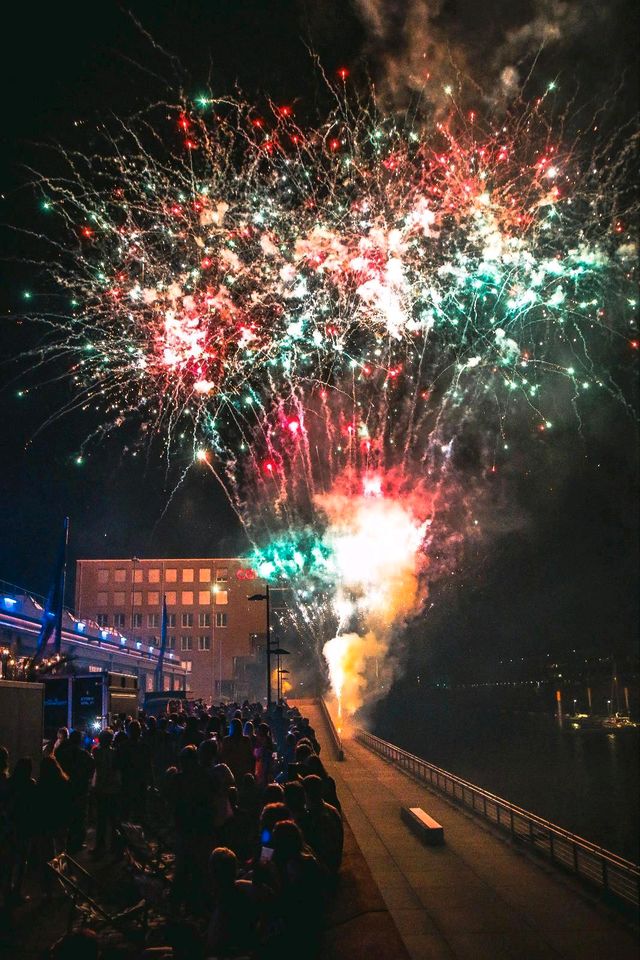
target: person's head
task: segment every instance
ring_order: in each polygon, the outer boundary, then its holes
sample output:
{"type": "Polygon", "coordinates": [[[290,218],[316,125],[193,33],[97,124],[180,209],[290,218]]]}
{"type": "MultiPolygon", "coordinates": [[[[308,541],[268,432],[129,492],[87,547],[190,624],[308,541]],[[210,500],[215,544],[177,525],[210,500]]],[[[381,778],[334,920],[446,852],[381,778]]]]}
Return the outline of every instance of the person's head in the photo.
{"type": "Polygon", "coordinates": [[[86,929],[66,934],[53,945],[50,951],[50,960],[98,960],[100,955],[99,942],[97,936],[93,931],[86,929]]]}
{"type": "Polygon", "coordinates": [[[126,743],[128,738],[126,732],[120,728],[115,734],[113,740],[113,744],[114,748],[118,749],[123,747],[126,743]]]}
{"type": "Polygon", "coordinates": [[[290,819],[291,814],[287,806],[281,802],[268,804],[262,811],[259,827],[260,841],[263,845],[270,845],[274,827],[280,821],[290,819]]]}
{"type": "Polygon", "coordinates": [[[215,894],[219,895],[230,890],[234,885],[237,875],[238,864],[236,854],[231,850],[225,847],[217,847],[212,852],[209,859],[209,871],[213,884],[215,894]]]}
{"type": "Polygon", "coordinates": [[[234,711],[234,719],[237,719],[242,720],[242,712],[239,708],[234,711]]]}
{"type": "Polygon", "coordinates": [[[136,741],[140,739],[141,733],[141,726],[138,720],[132,720],[128,726],[127,732],[129,737],[132,741],[136,741]]]}
{"type": "Polygon", "coordinates": [[[67,775],[62,769],[54,756],[43,757],[40,767],[39,785],[46,785],[63,782],[69,779],[67,775]]]}
{"type": "Polygon", "coordinates": [[[269,804],[284,802],[284,789],[279,783],[273,782],[266,786],[263,797],[263,805],[265,806],[269,804]]]}
{"type": "Polygon", "coordinates": [[[257,731],[257,737],[258,741],[262,744],[267,744],[271,742],[271,733],[269,725],[266,723],[259,723],[257,731]]]}
{"type": "Polygon", "coordinates": [[[157,728],[157,720],[155,716],[151,715],[146,718],[146,725],[148,733],[154,733],[157,728]]]}
{"type": "Polygon", "coordinates": [[[8,749],[4,746],[0,746],[0,777],[4,777],[8,776],[9,764],[9,753],[8,749]]]}
{"type": "Polygon", "coordinates": [[[286,863],[291,860],[300,856],[303,848],[303,838],[300,830],[296,823],[292,820],[281,820],[274,826],[272,838],[272,844],[274,851],[274,859],[281,863],[286,863]]]}
{"type": "Polygon", "coordinates": [[[218,750],[216,740],[211,738],[202,741],[198,748],[198,760],[201,766],[205,767],[209,767],[215,764],[217,759],[218,750]]]}
{"type": "Polygon", "coordinates": [[[306,758],[304,765],[309,774],[318,776],[322,779],[326,779],[327,774],[321,759],[314,752],[306,758]]]}
{"type": "Polygon", "coordinates": [[[80,730],[74,729],[69,734],[68,740],[69,744],[75,747],[81,746],[82,740],[82,735],[80,730]]]}
{"type": "Polygon", "coordinates": [[[287,782],[284,787],[284,801],[291,812],[295,820],[300,817],[305,813],[306,799],[305,790],[303,784],[299,780],[287,782]]]}
{"type": "Polygon", "coordinates": [[[250,796],[256,793],[257,787],[254,774],[250,773],[245,773],[242,778],[240,785],[240,791],[243,796],[250,796]]]}
{"type": "Polygon", "coordinates": [[[231,721],[229,727],[230,732],[230,736],[235,737],[242,737],[242,722],[240,718],[234,717],[231,721]]]}
{"type": "Polygon", "coordinates": [[[312,748],[308,744],[304,743],[299,743],[296,749],[296,755],[295,753],[297,763],[303,763],[310,757],[312,753],[312,748]]]}
{"type": "Polygon", "coordinates": [[[254,728],[253,724],[251,720],[247,720],[244,724],[243,730],[243,734],[248,737],[253,737],[254,733],[254,728]]]}
{"type": "Polygon", "coordinates": [[[323,804],[323,785],[322,780],[318,775],[311,774],[303,778],[303,783],[307,801],[307,806],[311,809],[315,809],[323,804]]]}
{"type": "Polygon", "coordinates": [[[64,726],[57,729],[57,741],[60,742],[67,741],[69,734],[68,727],[64,726]]]}
{"type": "Polygon", "coordinates": [[[113,732],[111,728],[107,727],[100,731],[98,738],[99,746],[106,749],[110,748],[112,744],[114,737],[113,732]]]}
{"type": "Polygon", "coordinates": [[[190,773],[194,771],[197,766],[198,759],[197,750],[194,745],[191,744],[186,746],[180,751],[179,758],[180,767],[183,773],[190,773]]]}

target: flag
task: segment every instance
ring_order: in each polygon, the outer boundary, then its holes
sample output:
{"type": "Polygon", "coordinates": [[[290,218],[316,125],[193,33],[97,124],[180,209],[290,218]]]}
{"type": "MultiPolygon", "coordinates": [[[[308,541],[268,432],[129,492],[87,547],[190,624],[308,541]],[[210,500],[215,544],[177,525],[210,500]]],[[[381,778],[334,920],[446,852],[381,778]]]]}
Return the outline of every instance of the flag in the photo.
{"type": "Polygon", "coordinates": [[[50,638],[54,635],[54,649],[56,653],[60,653],[61,643],[62,617],[64,602],[64,598],[66,567],[66,559],[69,529],[69,518],[65,517],[63,531],[55,567],[54,575],[46,601],[39,635],[34,660],[39,659],[42,655],[50,638]]]}
{"type": "Polygon", "coordinates": [[[156,670],[156,690],[161,690],[163,683],[163,663],[166,649],[167,631],[167,612],[166,595],[163,595],[163,601],[161,623],[161,633],[160,648],[156,670]]]}

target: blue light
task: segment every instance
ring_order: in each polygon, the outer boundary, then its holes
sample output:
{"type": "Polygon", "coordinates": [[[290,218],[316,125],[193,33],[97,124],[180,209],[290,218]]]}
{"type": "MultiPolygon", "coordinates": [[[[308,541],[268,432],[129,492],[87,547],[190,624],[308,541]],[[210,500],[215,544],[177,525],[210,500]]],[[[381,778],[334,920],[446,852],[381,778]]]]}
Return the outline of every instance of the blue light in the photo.
{"type": "Polygon", "coordinates": [[[17,601],[15,598],[7,596],[6,595],[3,599],[4,604],[9,607],[12,607],[16,605],[17,601]]]}
{"type": "Polygon", "coordinates": [[[149,646],[149,652],[153,654],[154,648],[153,646],[149,646]]]}
{"type": "Polygon", "coordinates": [[[121,637],[120,639],[120,643],[121,645],[125,645],[126,643],[126,639],[125,637],[121,637]]]}
{"type": "Polygon", "coordinates": [[[76,624],[76,628],[78,632],[83,633],[86,627],[86,623],[82,622],[79,622],[76,624]]]}
{"type": "Polygon", "coordinates": [[[141,649],[141,642],[139,641],[136,642],[136,647],[137,649],[141,649]]]}
{"type": "Polygon", "coordinates": [[[101,637],[106,640],[108,636],[108,631],[104,630],[101,630],[101,637]]]}

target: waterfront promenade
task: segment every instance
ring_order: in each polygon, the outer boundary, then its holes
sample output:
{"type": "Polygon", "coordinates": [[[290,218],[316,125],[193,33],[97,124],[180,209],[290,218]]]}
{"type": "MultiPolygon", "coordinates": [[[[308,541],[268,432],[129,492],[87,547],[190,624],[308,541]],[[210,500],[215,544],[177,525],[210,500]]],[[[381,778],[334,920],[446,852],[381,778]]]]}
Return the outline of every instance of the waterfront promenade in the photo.
{"type": "Polygon", "coordinates": [[[615,912],[605,907],[572,879],[512,845],[479,820],[394,767],[352,739],[344,740],[344,764],[331,755],[329,730],[320,705],[305,700],[304,709],[324,746],[322,758],[335,781],[347,820],[410,957],[416,960],[546,960],[559,957],[568,960],[630,960],[638,956],[638,934],[615,912]],[[400,819],[400,806],[421,806],[445,827],[445,844],[441,847],[425,847],[400,819]]]}

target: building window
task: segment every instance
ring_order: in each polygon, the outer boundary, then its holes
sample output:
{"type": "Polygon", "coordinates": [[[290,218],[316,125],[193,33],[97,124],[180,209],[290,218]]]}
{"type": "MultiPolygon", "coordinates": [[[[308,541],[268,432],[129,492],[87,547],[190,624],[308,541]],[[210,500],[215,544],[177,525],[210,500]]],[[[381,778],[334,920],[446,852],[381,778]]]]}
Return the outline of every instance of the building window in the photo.
{"type": "Polygon", "coordinates": [[[143,583],[143,570],[138,568],[134,567],[133,572],[133,583],[143,583]]]}
{"type": "Polygon", "coordinates": [[[193,627],[194,617],[193,613],[183,612],[181,616],[181,625],[184,627],[193,627]]]}
{"type": "Polygon", "coordinates": [[[182,572],[182,581],[186,583],[192,583],[194,580],[194,568],[184,568],[182,572]]]}
{"type": "Polygon", "coordinates": [[[192,661],[190,660],[184,660],[182,661],[181,662],[181,666],[184,671],[188,673],[191,672],[192,668],[192,661]]]}
{"type": "Polygon", "coordinates": [[[217,612],[215,616],[215,623],[216,627],[227,627],[227,613],[217,612]]]}
{"type": "Polygon", "coordinates": [[[160,568],[150,568],[148,572],[148,579],[149,583],[160,583],[160,568]]]}
{"type": "Polygon", "coordinates": [[[143,623],[143,615],[140,613],[134,613],[132,617],[132,628],[138,628],[142,627],[143,623]]]}
{"type": "Polygon", "coordinates": [[[171,628],[175,628],[176,624],[176,614],[174,613],[169,613],[171,614],[167,614],[167,626],[171,628]]]}
{"type": "Polygon", "coordinates": [[[193,591],[182,591],[182,597],[181,597],[183,605],[192,605],[194,602],[194,596],[193,591]]]}
{"type": "Polygon", "coordinates": [[[192,650],[192,637],[188,635],[181,635],[181,650],[183,651],[192,650]]]}
{"type": "Polygon", "coordinates": [[[147,623],[148,627],[155,628],[160,626],[160,613],[152,613],[147,615],[147,623]]]}
{"type": "Polygon", "coordinates": [[[211,627],[211,614],[208,612],[200,612],[198,616],[198,625],[201,627],[211,627]]]}
{"type": "Polygon", "coordinates": [[[166,601],[167,605],[176,605],[177,601],[177,593],[174,591],[168,591],[165,596],[166,596],[166,601]]]}
{"type": "Polygon", "coordinates": [[[170,568],[165,570],[165,582],[169,583],[172,582],[177,582],[177,569],[173,568],[170,568]]]}
{"type": "Polygon", "coordinates": [[[218,568],[216,571],[216,581],[219,583],[223,582],[227,582],[228,578],[228,568],[218,568]]]}
{"type": "Polygon", "coordinates": [[[215,601],[217,605],[224,605],[228,604],[228,591],[224,590],[220,591],[217,591],[215,595],[215,601]]]}
{"type": "Polygon", "coordinates": [[[211,649],[211,643],[209,635],[200,635],[198,638],[198,649],[201,651],[207,651],[211,649]]]}
{"type": "Polygon", "coordinates": [[[125,613],[115,613],[114,616],[114,627],[122,630],[125,626],[125,613]]]}
{"type": "Polygon", "coordinates": [[[109,569],[98,569],[97,580],[99,584],[109,584],[109,569]]]}
{"type": "Polygon", "coordinates": [[[108,627],[108,615],[104,613],[97,614],[96,621],[99,627],[108,627]]]}
{"type": "Polygon", "coordinates": [[[98,591],[97,596],[97,606],[108,606],[108,596],[107,592],[98,591]]]}
{"type": "Polygon", "coordinates": [[[167,639],[167,644],[169,649],[174,650],[176,646],[176,636],[174,635],[170,635],[167,639]]]}
{"type": "Polygon", "coordinates": [[[149,591],[147,595],[147,601],[148,605],[155,606],[159,605],[160,601],[160,595],[158,591],[149,591]]]}
{"type": "Polygon", "coordinates": [[[122,583],[126,582],[126,570],[121,568],[115,569],[114,579],[116,583],[122,583]]]}
{"type": "Polygon", "coordinates": [[[198,601],[200,605],[205,605],[211,603],[211,594],[209,590],[202,591],[200,590],[198,596],[198,601]]]}
{"type": "Polygon", "coordinates": [[[199,568],[199,582],[204,583],[208,583],[211,578],[211,568],[199,568]]]}
{"type": "Polygon", "coordinates": [[[117,591],[113,596],[113,602],[115,606],[124,606],[125,602],[125,593],[117,591]]]}
{"type": "Polygon", "coordinates": [[[142,605],[143,596],[141,591],[133,591],[132,596],[132,602],[134,606],[138,606],[142,605]]]}

